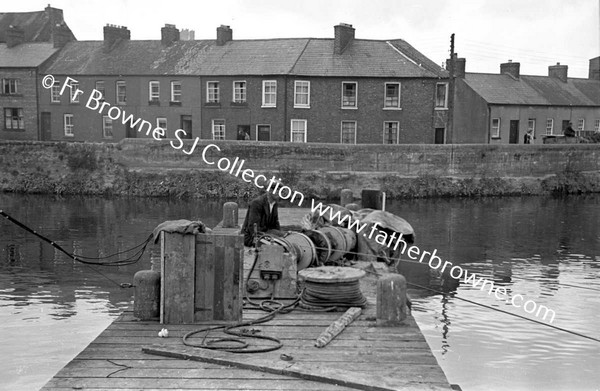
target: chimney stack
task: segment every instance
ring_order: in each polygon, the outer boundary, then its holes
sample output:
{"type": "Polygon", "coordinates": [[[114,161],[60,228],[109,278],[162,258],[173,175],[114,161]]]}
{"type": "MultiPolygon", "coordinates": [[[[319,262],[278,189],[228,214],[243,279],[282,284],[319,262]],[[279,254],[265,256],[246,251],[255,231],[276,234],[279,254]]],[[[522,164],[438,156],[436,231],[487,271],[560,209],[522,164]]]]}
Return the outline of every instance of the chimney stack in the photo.
{"type": "Polygon", "coordinates": [[[217,44],[218,46],[222,46],[226,44],[227,42],[232,41],[232,30],[230,26],[222,25],[221,26],[217,28],[217,44]]]}
{"type": "Polygon", "coordinates": [[[10,48],[21,44],[25,42],[25,34],[23,29],[17,26],[9,25],[6,31],[6,44],[8,48],[10,48]]]}
{"type": "Polygon", "coordinates": [[[516,79],[519,79],[520,75],[520,63],[516,62],[512,62],[512,60],[508,60],[508,61],[509,62],[500,64],[500,73],[503,74],[507,74],[511,76],[516,79]]]}
{"type": "MultiPolygon", "coordinates": [[[[464,58],[458,58],[456,52],[454,55],[454,76],[458,78],[463,78],[465,77],[465,73],[466,59],[464,58]]],[[[446,68],[449,69],[449,65],[451,60],[453,59],[447,59],[446,62],[446,68]]]]}
{"type": "Polygon", "coordinates": [[[161,43],[166,46],[170,46],[173,42],[181,40],[180,39],[180,32],[176,27],[175,25],[169,24],[165,24],[165,26],[161,28],[161,43]]]}
{"type": "Polygon", "coordinates": [[[53,48],[61,48],[65,46],[69,42],[72,40],[72,34],[68,27],[63,23],[57,24],[54,28],[52,37],[53,43],[53,48]]]}
{"type": "Polygon", "coordinates": [[[548,76],[553,78],[557,78],[558,79],[565,83],[567,82],[568,66],[566,65],[560,65],[560,63],[555,64],[557,65],[549,66],[548,69],[548,76]]]}
{"type": "Polygon", "coordinates": [[[334,26],[334,54],[342,54],[345,49],[350,42],[354,40],[355,36],[355,29],[349,24],[344,23],[340,23],[339,25],[334,26]]]}
{"type": "Polygon", "coordinates": [[[121,41],[130,39],[130,32],[128,28],[124,26],[119,26],[107,24],[103,29],[104,35],[104,46],[106,50],[110,50],[121,41]]]}
{"type": "Polygon", "coordinates": [[[589,79],[594,80],[600,80],[600,56],[596,57],[589,60],[589,79]]]}

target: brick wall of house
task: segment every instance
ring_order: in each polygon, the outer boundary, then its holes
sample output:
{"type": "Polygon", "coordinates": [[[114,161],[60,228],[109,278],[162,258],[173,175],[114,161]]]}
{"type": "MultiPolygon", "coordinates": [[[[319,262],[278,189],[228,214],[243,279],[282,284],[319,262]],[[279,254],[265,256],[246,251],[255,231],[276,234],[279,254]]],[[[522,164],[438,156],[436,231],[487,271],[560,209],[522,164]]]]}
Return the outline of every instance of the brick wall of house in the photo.
{"type": "Polygon", "coordinates": [[[27,68],[15,69],[3,68],[0,72],[0,83],[2,79],[18,79],[18,93],[14,95],[7,95],[0,91],[0,118],[2,122],[0,124],[0,139],[25,140],[36,140],[38,137],[38,119],[36,94],[36,70],[33,68],[27,68]],[[19,108],[23,109],[23,113],[24,125],[23,129],[7,129],[5,121],[5,108],[19,108]]]}

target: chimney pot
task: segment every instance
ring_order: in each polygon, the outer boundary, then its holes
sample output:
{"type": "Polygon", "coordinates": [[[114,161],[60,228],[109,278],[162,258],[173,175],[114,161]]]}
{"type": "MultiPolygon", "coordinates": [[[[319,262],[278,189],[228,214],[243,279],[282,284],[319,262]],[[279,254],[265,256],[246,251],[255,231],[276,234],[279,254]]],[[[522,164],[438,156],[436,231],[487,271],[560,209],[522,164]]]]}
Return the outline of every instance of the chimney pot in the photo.
{"type": "Polygon", "coordinates": [[[227,25],[222,25],[217,28],[217,44],[218,46],[222,46],[226,44],[227,42],[232,41],[232,29],[227,25]]]}
{"type": "Polygon", "coordinates": [[[566,83],[568,78],[568,66],[566,65],[561,65],[557,61],[557,64],[553,66],[549,66],[548,69],[548,75],[549,77],[558,79],[563,82],[566,83]]]}
{"type": "Polygon", "coordinates": [[[354,40],[355,36],[355,30],[351,24],[344,23],[340,23],[334,27],[334,54],[342,54],[348,45],[354,40]]]}
{"type": "Polygon", "coordinates": [[[106,50],[110,50],[116,45],[120,42],[124,40],[130,40],[130,30],[124,26],[120,26],[108,24],[103,28],[104,36],[104,46],[106,50]]]}

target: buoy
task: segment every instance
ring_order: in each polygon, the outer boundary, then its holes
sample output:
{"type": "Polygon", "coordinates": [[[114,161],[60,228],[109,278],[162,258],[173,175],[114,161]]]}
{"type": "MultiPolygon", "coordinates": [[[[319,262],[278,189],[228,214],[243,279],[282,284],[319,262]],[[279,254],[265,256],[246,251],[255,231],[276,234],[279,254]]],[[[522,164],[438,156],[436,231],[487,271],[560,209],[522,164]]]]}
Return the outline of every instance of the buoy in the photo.
{"type": "Polygon", "coordinates": [[[160,291],[161,275],[159,272],[152,270],[141,270],[134,274],[134,306],[133,310],[134,316],[142,320],[151,320],[159,317],[160,299],[160,291]]]}

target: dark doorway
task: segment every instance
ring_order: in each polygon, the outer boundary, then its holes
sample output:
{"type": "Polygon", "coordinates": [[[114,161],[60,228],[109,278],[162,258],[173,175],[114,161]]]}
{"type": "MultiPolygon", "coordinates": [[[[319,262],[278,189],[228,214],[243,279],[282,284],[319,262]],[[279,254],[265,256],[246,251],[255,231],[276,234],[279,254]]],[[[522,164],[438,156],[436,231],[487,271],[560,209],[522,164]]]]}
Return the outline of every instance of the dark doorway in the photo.
{"type": "Polygon", "coordinates": [[[126,138],[136,138],[137,136],[137,131],[128,124],[126,126],[126,138]]]}
{"type": "Polygon", "coordinates": [[[192,117],[189,115],[181,115],[181,129],[185,131],[185,135],[180,136],[183,139],[192,139],[192,117]]]}
{"type": "Polygon", "coordinates": [[[445,128],[435,128],[435,136],[434,143],[437,144],[444,144],[445,142],[445,128]]]}
{"type": "Polygon", "coordinates": [[[512,144],[517,144],[519,139],[519,120],[510,120],[510,124],[509,143],[512,144]]]}
{"type": "Polygon", "coordinates": [[[40,136],[42,141],[50,141],[51,139],[51,113],[49,112],[42,112],[41,115],[41,132],[40,136]]]}
{"type": "Polygon", "coordinates": [[[238,125],[237,130],[237,140],[247,140],[245,141],[251,140],[250,125],[238,125]]]}
{"type": "Polygon", "coordinates": [[[570,120],[563,120],[562,123],[562,131],[564,134],[564,130],[569,126],[570,120]]]}
{"type": "Polygon", "coordinates": [[[257,128],[257,140],[260,141],[271,141],[271,126],[269,125],[258,125],[257,128]]]}

